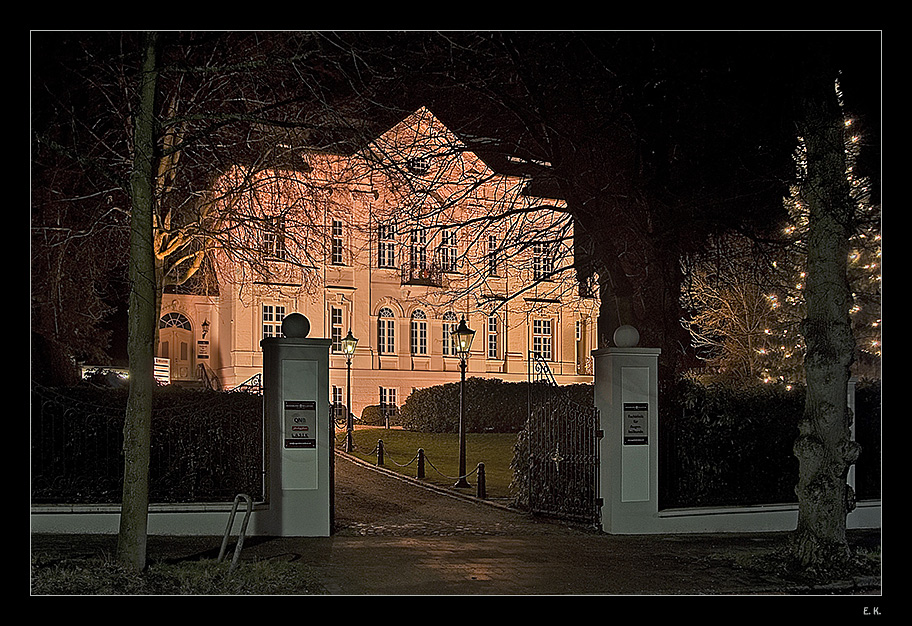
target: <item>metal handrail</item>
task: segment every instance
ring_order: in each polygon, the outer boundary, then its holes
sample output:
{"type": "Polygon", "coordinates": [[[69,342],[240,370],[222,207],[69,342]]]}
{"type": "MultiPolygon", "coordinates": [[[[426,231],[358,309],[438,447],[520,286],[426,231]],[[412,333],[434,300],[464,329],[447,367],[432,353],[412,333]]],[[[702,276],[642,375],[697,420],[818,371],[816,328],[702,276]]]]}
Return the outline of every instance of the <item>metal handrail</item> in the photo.
{"type": "Polygon", "coordinates": [[[262,373],[258,373],[231,389],[232,392],[241,392],[262,393],[263,386],[262,381],[262,373]]]}

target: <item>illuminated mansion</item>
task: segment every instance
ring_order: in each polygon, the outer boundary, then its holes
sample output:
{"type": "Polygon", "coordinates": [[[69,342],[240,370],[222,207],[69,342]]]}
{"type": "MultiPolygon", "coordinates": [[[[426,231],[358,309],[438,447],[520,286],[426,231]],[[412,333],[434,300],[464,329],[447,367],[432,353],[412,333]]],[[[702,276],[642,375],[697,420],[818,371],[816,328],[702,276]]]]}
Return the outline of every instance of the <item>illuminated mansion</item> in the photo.
{"type": "Polygon", "coordinates": [[[222,232],[209,257],[218,288],[203,293],[166,293],[163,298],[158,356],[169,359],[171,381],[209,380],[228,390],[255,378],[262,370],[261,339],[281,334],[282,317],[296,311],[311,321],[310,337],[331,338],[331,399],[346,402],[347,365],[341,342],[349,331],[359,340],[351,362],[352,410],[357,417],[367,405],[401,405],[414,389],[459,381],[459,360],[450,334],[463,317],[476,334],[467,365],[467,377],[494,377],[512,381],[527,380],[529,352],[541,354],[559,385],[591,381],[590,353],[596,346],[597,298],[581,289],[573,268],[572,223],[558,201],[527,196],[528,179],[495,173],[425,108],[421,108],[354,155],[304,153],[295,167],[252,172],[238,168],[224,175],[214,194],[222,232]]]}

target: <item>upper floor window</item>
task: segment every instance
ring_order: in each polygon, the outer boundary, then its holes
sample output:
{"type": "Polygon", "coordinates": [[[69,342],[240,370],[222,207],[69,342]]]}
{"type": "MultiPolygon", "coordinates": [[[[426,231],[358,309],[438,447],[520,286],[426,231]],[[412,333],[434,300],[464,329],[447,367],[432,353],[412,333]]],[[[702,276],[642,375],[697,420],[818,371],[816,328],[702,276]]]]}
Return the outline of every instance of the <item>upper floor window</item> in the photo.
{"type": "Polygon", "coordinates": [[[441,231],[441,243],[438,250],[439,260],[439,264],[442,271],[447,272],[455,272],[457,267],[457,255],[456,236],[454,231],[450,229],[445,229],[441,231]]]}
{"type": "Polygon", "coordinates": [[[412,269],[423,269],[427,267],[427,233],[425,228],[416,225],[410,235],[409,263],[412,269]]]}
{"type": "Polygon", "coordinates": [[[395,352],[395,324],[394,315],[391,309],[385,307],[380,309],[378,320],[378,352],[381,354],[391,354],[395,352]]]}
{"type": "Polygon", "coordinates": [[[343,222],[340,220],[332,219],[331,262],[336,265],[341,265],[345,264],[345,249],[344,242],[345,232],[343,222]]]}
{"type": "Polygon", "coordinates": [[[421,175],[425,175],[430,171],[431,163],[431,158],[427,156],[420,157],[416,157],[409,159],[406,163],[407,168],[412,174],[421,175]]]}
{"type": "Polygon", "coordinates": [[[427,355],[427,317],[423,310],[415,310],[411,316],[410,331],[410,338],[411,354],[416,355],[427,355]]]}
{"type": "Polygon", "coordinates": [[[281,305],[270,305],[264,304],[262,307],[262,334],[263,338],[276,337],[281,337],[282,333],[281,328],[282,322],[285,316],[285,307],[281,305]]]}
{"type": "Polygon", "coordinates": [[[554,267],[553,255],[550,246],[543,244],[537,243],[533,245],[533,256],[532,260],[533,276],[533,280],[540,280],[547,279],[553,273],[554,267]]]}
{"type": "Polygon", "coordinates": [[[498,243],[496,235],[489,235],[487,241],[486,259],[487,273],[489,276],[496,277],[498,276],[498,262],[497,247],[498,243]]]}
{"type": "Polygon", "coordinates": [[[396,267],[396,227],[395,222],[391,221],[386,223],[380,223],[378,226],[378,267],[392,268],[396,267]]]}
{"type": "Polygon", "coordinates": [[[271,259],[284,260],[286,256],[285,229],[285,222],[283,216],[272,216],[264,218],[262,249],[265,257],[271,259]]]}

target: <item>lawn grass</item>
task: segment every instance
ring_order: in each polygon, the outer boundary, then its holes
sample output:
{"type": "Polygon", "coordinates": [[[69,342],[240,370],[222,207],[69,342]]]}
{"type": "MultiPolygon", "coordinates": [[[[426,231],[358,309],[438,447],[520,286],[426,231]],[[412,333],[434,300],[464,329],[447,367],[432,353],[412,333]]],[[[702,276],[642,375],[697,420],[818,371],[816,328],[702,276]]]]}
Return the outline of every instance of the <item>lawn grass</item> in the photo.
{"type": "MultiPolygon", "coordinates": [[[[382,439],[384,447],[384,468],[417,478],[417,451],[423,448],[426,460],[425,481],[438,486],[452,487],[458,477],[459,451],[458,433],[430,433],[393,429],[360,427],[353,432],[354,451],[353,455],[371,463],[377,463],[377,442],[382,439]]],[[[484,463],[487,496],[491,499],[505,499],[511,496],[509,487],[513,477],[510,465],[513,458],[513,447],[518,436],[514,433],[467,433],[466,438],[466,472],[470,475],[467,480],[473,487],[469,490],[463,489],[459,491],[475,494],[476,488],[478,463],[484,463]]]]}
{"type": "Polygon", "coordinates": [[[59,560],[33,554],[31,566],[31,594],[36,595],[315,595],[326,594],[325,589],[317,576],[306,564],[279,560],[241,561],[233,572],[229,569],[229,561],[218,562],[212,559],[174,563],[153,562],[142,572],[135,572],[118,563],[108,556],[59,560]]]}

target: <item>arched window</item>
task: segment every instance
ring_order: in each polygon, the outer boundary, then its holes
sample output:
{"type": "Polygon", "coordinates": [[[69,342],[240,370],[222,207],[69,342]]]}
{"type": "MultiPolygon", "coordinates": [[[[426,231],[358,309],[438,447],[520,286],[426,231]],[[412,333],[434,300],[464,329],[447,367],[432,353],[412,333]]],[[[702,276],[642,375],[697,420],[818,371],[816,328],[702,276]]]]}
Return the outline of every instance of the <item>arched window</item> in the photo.
{"type": "Polygon", "coordinates": [[[192,329],[190,322],[183,314],[176,312],[169,312],[161,317],[159,328],[161,329],[174,327],[188,330],[192,329]]]}
{"type": "Polygon", "coordinates": [[[378,352],[381,354],[391,354],[395,352],[395,334],[394,327],[395,323],[393,311],[386,307],[380,309],[378,316],[378,352]]]}
{"type": "Polygon", "coordinates": [[[427,317],[423,310],[418,309],[412,313],[410,326],[411,332],[410,338],[411,354],[416,355],[427,355],[427,317]]]}
{"type": "Polygon", "coordinates": [[[456,314],[451,311],[444,314],[443,319],[443,356],[457,356],[456,344],[453,340],[452,333],[456,328],[458,323],[456,314]]]}

